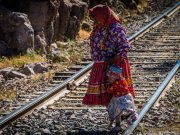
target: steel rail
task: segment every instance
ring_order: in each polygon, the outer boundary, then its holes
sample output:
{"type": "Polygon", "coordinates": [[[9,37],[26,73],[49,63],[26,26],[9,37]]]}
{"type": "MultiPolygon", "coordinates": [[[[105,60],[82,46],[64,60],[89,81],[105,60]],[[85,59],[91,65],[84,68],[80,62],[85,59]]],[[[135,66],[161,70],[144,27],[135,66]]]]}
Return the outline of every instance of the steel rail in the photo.
{"type": "Polygon", "coordinates": [[[149,29],[155,25],[160,21],[164,19],[175,10],[179,8],[180,2],[177,2],[174,6],[162,14],[157,17],[141,29],[137,32],[133,34],[133,35],[128,38],[129,41],[137,40],[135,39],[141,35],[141,34],[145,32],[149,29]]]}
{"type": "Polygon", "coordinates": [[[8,116],[4,116],[0,121],[0,129],[1,129],[7,125],[9,123],[17,119],[18,117],[23,115],[35,107],[49,98],[53,95],[57,93],[64,88],[67,87],[67,86],[69,83],[70,82],[77,79],[77,78],[90,70],[93,64],[94,63],[90,63],[90,64],[86,66],[87,67],[83,69],[78,72],[71,77],[67,79],[63,82],[51,89],[47,92],[36,98],[23,106],[7,115],[8,116]]]}
{"type": "Polygon", "coordinates": [[[126,130],[123,134],[124,135],[130,135],[133,131],[138,125],[144,116],[151,107],[155,102],[161,94],[165,89],[171,80],[174,76],[180,66],[180,60],[178,60],[176,64],[168,74],[167,76],[157,89],[156,91],[147,102],[144,106],[143,108],[140,112],[137,120],[127,129],[126,130]]]}
{"type": "MultiPolygon", "coordinates": [[[[93,64],[93,62],[78,72],[70,78],[66,79],[66,80],[55,87],[51,89],[47,92],[38,97],[32,101],[31,101],[18,109],[5,116],[1,119],[0,120],[0,129],[1,129],[7,125],[11,122],[12,122],[17,119],[21,116],[25,114],[40,104],[44,102],[53,95],[60,92],[63,88],[67,87],[69,83],[77,79],[82,75],[87,72],[92,68],[93,64]]],[[[129,37],[128,40],[131,41],[135,39],[143,33],[147,31],[146,30],[153,26],[153,23],[156,23],[163,18],[164,18],[169,14],[170,14],[178,7],[180,2],[179,2],[176,4],[171,8],[163,14],[159,16],[151,22],[146,25],[146,26],[141,29],[136,33],[129,37]]]]}

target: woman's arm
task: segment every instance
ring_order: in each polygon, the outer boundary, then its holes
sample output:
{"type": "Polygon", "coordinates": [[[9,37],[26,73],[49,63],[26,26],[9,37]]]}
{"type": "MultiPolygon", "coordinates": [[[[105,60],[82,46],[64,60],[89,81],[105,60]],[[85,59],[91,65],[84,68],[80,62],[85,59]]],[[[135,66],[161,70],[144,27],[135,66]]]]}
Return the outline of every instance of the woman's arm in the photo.
{"type": "Polygon", "coordinates": [[[123,58],[127,58],[127,53],[131,48],[131,47],[127,38],[126,33],[124,28],[120,27],[118,27],[117,30],[117,40],[116,49],[115,50],[118,57],[123,58]]]}

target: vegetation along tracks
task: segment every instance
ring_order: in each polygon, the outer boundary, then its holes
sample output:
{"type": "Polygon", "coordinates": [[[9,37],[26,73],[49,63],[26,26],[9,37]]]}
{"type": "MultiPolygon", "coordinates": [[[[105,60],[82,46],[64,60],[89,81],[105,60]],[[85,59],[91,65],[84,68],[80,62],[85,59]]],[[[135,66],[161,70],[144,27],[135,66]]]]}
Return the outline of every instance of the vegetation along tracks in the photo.
{"type": "MultiPolygon", "coordinates": [[[[11,126],[7,126],[7,125],[11,122],[19,118],[20,116],[25,114],[35,108],[39,107],[44,106],[44,100],[48,104],[47,108],[36,110],[31,114],[17,121],[17,122],[11,127],[17,131],[20,127],[22,132],[27,132],[26,126],[30,125],[34,132],[39,132],[36,131],[37,121],[39,121],[39,127],[42,126],[45,130],[50,122],[52,121],[50,129],[54,132],[60,132],[60,130],[64,132],[75,132],[80,129],[87,130],[90,132],[95,129],[102,130],[107,129],[108,120],[106,119],[107,115],[106,109],[102,107],[87,107],[81,104],[82,100],[86,91],[88,79],[88,74],[93,64],[87,55],[87,59],[75,65],[70,67],[68,71],[64,71],[60,73],[55,73],[54,80],[51,85],[52,89],[49,90],[45,93],[37,98],[32,99],[29,103],[24,105],[20,108],[7,115],[1,115],[4,116],[0,121],[0,128],[6,126],[8,127],[3,130],[2,128],[3,132],[14,132],[9,130],[11,126]],[[50,104],[52,100],[54,103],[50,104]]],[[[180,32],[179,24],[180,22],[179,4],[178,2],[174,8],[169,10],[161,16],[157,17],[157,20],[152,20],[155,22],[150,22],[149,24],[133,35],[129,39],[132,43],[133,48],[128,57],[130,61],[132,70],[133,81],[135,86],[135,90],[136,98],[135,100],[136,108],[140,111],[143,106],[146,102],[156,90],[180,57],[180,32]],[[172,13],[171,17],[168,15],[172,13]]],[[[29,95],[24,95],[27,99],[29,95]]]]}

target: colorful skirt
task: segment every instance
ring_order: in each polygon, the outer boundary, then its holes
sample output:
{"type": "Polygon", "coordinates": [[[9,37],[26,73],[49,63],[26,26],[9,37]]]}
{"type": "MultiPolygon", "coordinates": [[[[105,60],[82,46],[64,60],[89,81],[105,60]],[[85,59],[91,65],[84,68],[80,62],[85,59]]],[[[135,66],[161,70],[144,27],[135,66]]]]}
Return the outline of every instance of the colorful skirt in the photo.
{"type": "MultiPolygon", "coordinates": [[[[107,78],[106,74],[107,70],[107,64],[104,62],[94,62],[91,73],[90,72],[90,77],[87,91],[82,103],[88,105],[100,105],[107,106],[110,101],[112,97],[112,95],[108,93],[107,92],[107,86],[106,86],[108,82],[107,83],[107,78]]],[[[117,61],[119,62],[112,64],[121,67],[122,67],[122,75],[125,79],[127,82],[130,93],[134,96],[134,90],[133,86],[132,81],[130,70],[130,66],[127,59],[125,59],[121,60],[117,61]]]]}
{"type": "Polygon", "coordinates": [[[90,74],[89,84],[88,87],[87,92],[84,98],[83,99],[83,104],[90,105],[100,105],[107,106],[112,96],[111,95],[107,93],[106,84],[106,74],[107,64],[106,66],[105,62],[94,62],[94,64],[92,68],[92,70],[90,74]]]}

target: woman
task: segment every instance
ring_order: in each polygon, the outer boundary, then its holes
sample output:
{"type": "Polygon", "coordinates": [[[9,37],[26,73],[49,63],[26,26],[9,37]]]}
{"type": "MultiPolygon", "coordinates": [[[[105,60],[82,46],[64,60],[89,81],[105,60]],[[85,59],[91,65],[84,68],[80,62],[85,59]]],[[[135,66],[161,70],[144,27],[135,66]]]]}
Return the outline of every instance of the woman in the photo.
{"type": "Polygon", "coordinates": [[[125,33],[125,29],[120,25],[120,21],[119,19],[115,14],[108,6],[102,5],[97,5],[89,10],[89,14],[91,19],[93,19],[95,24],[92,32],[90,36],[90,51],[92,59],[94,62],[90,76],[87,92],[83,100],[83,104],[90,105],[102,105],[107,106],[112,97],[112,95],[108,94],[107,91],[107,78],[106,74],[108,65],[112,65],[123,68],[122,75],[128,84],[128,88],[133,97],[134,95],[134,89],[132,84],[132,80],[130,70],[130,66],[127,57],[127,53],[130,49],[130,46],[125,33]]]}

